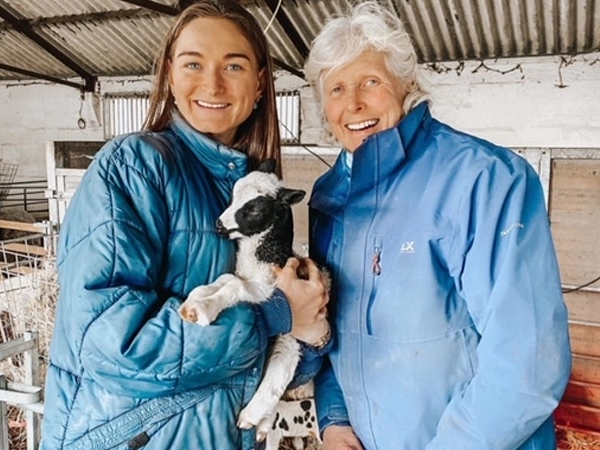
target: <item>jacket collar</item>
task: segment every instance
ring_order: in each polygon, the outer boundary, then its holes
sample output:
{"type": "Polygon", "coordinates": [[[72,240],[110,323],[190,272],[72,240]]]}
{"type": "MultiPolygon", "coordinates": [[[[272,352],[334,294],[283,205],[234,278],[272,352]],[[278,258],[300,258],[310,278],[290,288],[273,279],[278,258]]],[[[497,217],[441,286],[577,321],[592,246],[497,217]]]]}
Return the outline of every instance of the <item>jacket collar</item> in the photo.
{"type": "Polygon", "coordinates": [[[181,139],[186,145],[198,158],[205,167],[217,178],[222,178],[230,180],[237,180],[246,174],[248,169],[248,159],[246,154],[218,142],[191,127],[187,121],[176,111],[173,111],[170,127],[179,139],[181,139]]]}
{"type": "Polygon", "coordinates": [[[346,150],[342,150],[332,169],[323,176],[316,182],[310,202],[310,206],[333,216],[337,216],[343,213],[349,195],[353,197],[359,193],[372,192],[375,186],[387,177],[397,173],[397,169],[407,157],[407,151],[413,144],[419,129],[427,127],[432,120],[427,103],[423,102],[411,110],[408,115],[404,117],[396,127],[381,132],[367,138],[352,155],[347,155],[346,150]]]}
{"type": "Polygon", "coordinates": [[[351,192],[368,190],[372,188],[382,180],[396,172],[398,167],[406,158],[406,154],[419,128],[431,119],[427,103],[423,102],[414,108],[401,120],[397,126],[370,136],[354,151],[352,160],[351,183],[351,192]]]}

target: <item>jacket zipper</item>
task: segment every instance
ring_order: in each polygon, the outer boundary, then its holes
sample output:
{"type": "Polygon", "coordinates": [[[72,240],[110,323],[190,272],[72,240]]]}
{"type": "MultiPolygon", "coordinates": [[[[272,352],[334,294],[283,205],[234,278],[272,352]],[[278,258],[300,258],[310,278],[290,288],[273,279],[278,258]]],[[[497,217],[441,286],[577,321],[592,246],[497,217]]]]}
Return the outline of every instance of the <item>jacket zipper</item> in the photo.
{"type": "Polygon", "coordinates": [[[372,279],[372,285],[367,306],[366,315],[366,322],[367,332],[369,335],[373,335],[371,315],[371,312],[378,288],[379,280],[382,271],[381,260],[382,244],[380,238],[376,237],[371,261],[372,279]]]}

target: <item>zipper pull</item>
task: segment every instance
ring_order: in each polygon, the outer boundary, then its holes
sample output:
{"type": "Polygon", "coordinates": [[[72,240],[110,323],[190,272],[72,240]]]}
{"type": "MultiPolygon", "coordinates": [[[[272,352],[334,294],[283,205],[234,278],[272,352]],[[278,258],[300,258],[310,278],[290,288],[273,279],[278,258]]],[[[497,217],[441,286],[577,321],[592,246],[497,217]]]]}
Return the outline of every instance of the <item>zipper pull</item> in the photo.
{"type": "Polygon", "coordinates": [[[378,276],[381,274],[380,257],[381,251],[380,247],[375,247],[375,250],[372,259],[372,271],[374,275],[378,276]]]}

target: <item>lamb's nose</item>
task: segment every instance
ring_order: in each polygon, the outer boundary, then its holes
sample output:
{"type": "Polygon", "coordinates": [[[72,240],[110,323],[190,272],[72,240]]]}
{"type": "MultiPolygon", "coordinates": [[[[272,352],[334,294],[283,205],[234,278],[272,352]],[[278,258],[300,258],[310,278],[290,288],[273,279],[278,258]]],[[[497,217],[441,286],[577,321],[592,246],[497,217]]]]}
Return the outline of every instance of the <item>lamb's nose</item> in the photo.
{"type": "Polygon", "coordinates": [[[219,235],[223,236],[227,236],[228,233],[227,230],[220,219],[218,219],[216,223],[216,230],[219,235]]]}

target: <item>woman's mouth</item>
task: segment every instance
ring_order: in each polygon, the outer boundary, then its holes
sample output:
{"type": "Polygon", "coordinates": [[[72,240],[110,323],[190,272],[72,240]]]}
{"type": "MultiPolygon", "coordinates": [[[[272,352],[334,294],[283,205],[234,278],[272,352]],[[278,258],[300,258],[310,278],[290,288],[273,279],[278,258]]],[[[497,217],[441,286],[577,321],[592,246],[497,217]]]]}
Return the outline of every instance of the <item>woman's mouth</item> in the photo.
{"type": "Polygon", "coordinates": [[[379,123],[379,119],[369,119],[371,120],[367,120],[360,122],[351,124],[347,124],[346,127],[347,128],[351,131],[360,131],[371,128],[375,126],[379,123]]]}
{"type": "Polygon", "coordinates": [[[214,109],[222,109],[227,107],[229,105],[226,103],[211,103],[198,100],[195,102],[200,106],[205,108],[214,109]]]}

